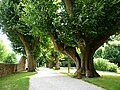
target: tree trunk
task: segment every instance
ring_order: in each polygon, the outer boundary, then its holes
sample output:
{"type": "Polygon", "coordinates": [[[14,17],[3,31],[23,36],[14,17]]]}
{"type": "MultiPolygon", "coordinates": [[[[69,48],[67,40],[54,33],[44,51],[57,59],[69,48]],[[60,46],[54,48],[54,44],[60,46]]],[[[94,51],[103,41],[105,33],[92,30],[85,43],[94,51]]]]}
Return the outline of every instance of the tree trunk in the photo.
{"type": "Polygon", "coordinates": [[[66,55],[72,59],[75,63],[76,67],[76,68],[78,71],[81,66],[81,60],[79,55],[76,51],[75,47],[67,46],[66,46],[62,43],[57,42],[58,37],[56,33],[55,36],[53,33],[49,33],[50,36],[54,45],[55,49],[62,53],[62,54],[66,55]]]}
{"type": "Polygon", "coordinates": [[[81,62],[81,61],[80,57],[76,51],[77,50],[73,47],[67,47],[64,49],[64,53],[68,56],[75,62],[76,67],[77,71],[81,66],[80,64],[81,62]]]}
{"type": "Polygon", "coordinates": [[[34,71],[35,71],[36,65],[36,61],[34,59],[33,48],[34,50],[33,45],[35,47],[37,45],[38,39],[35,41],[35,45],[34,45],[28,41],[25,40],[25,35],[23,35],[20,33],[16,31],[15,32],[20,39],[23,44],[25,48],[25,50],[27,57],[27,69],[29,72],[34,71]],[[31,47],[31,45],[32,45],[32,46],[31,47]]]}
{"type": "Polygon", "coordinates": [[[89,46],[83,47],[81,46],[80,48],[82,57],[81,60],[81,65],[80,69],[78,69],[76,73],[77,75],[76,74],[77,78],[88,77],[99,77],[100,76],[96,71],[94,67],[93,60],[93,56],[95,52],[96,51],[92,48],[87,47],[89,46]]]}
{"type": "Polygon", "coordinates": [[[71,65],[69,61],[68,62],[68,73],[70,73],[70,71],[71,65]]]}
{"type": "Polygon", "coordinates": [[[59,59],[58,57],[55,57],[55,61],[56,65],[55,66],[55,70],[60,70],[60,66],[59,59]]]}
{"type": "Polygon", "coordinates": [[[54,65],[52,64],[54,64],[53,61],[49,61],[48,64],[48,68],[53,68],[54,65]]]}
{"type": "Polygon", "coordinates": [[[94,56],[95,51],[91,49],[87,50],[85,58],[85,68],[86,72],[85,73],[86,77],[99,77],[100,76],[96,71],[94,67],[93,58],[93,54],[94,56]]]}
{"type": "Polygon", "coordinates": [[[79,73],[79,71],[81,67],[81,59],[77,52],[76,53],[76,49],[73,47],[68,47],[70,48],[66,47],[64,51],[64,53],[68,56],[75,62],[76,68],[76,72],[74,73],[74,77],[79,77],[77,73],[79,73]]]}
{"type": "Polygon", "coordinates": [[[28,67],[27,65],[28,71],[29,72],[35,71],[36,67],[36,61],[34,60],[34,56],[32,52],[32,51],[27,50],[27,54],[26,52],[27,56],[27,63],[28,67]]]}

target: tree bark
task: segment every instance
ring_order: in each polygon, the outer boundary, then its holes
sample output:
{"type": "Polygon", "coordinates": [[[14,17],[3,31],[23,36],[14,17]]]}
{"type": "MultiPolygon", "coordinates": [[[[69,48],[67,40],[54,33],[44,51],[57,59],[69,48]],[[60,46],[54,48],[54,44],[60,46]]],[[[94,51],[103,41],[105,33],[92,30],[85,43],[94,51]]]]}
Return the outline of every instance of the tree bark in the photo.
{"type": "Polygon", "coordinates": [[[95,71],[94,64],[93,64],[93,56],[95,51],[93,49],[91,49],[89,47],[86,47],[85,49],[84,47],[80,48],[81,49],[81,55],[82,55],[82,58],[81,58],[81,66],[79,70],[78,69],[76,73],[78,74],[76,76],[77,76],[77,78],[82,78],[82,77],[99,77],[100,75],[96,71],[96,70],[95,71]],[[83,48],[84,48],[84,49],[83,48]]]}
{"type": "Polygon", "coordinates": [[[27,54],[27,61],[28,65],[27,63],[28,67],[27,65],[28,70],[26,71],[30,72],[35,71],[36,67],[36,61],[34,60],[34,56],[32,52],[33,51],[29,51],[29,49],[26,54],[27,54]]]}
{"type": "Polygon", "coordinates": [[[16,31],[17,32],[15,32],[20,39],[23,44],[25,48],[25,50],[27,57],[27,69],[29,72],[34,71],[35,71],[36,65],[36,61],[34,60],[33,47],[29,46],[32,44],[30,43],[25,40],[25,36],[20,33],[16,31]]]}
{"type": "Polygon", "coordinates": [[[72,1],[70,0],[62,0],[64,4],[65,8],[69,15],[70,21],[72,21],[73,15],[73,10],[72,1]]]}
{"type": "MultiPolygon", "coordinates": [[[[81,61],[80,57],[75,48],[76,47],[66,46],[62,43],[57,42],[57,40],[55,40],[59,37],[55,34],[55,35],[51,33],[49,33],[50,36],[54,45],[55,49],[62,53],[62,54],[66,55],[74,61],[76,66],[77,71],[76,72],[78,71],[81,66],[81,61]]],[[[75,72],[75,74],[76,74],[76,73],[75,72]]]]}
{"type": "Polygon", "coordinates": [[[60,70],[60,66],[59,59],[58,57],[55,57],[55,61],[56,65],[55,66],[55,70],[60,70]]]}
{"type": "Polygon", "coordinates": [[[99,77],[100,76],[96,71],[94,67],[93,58],[93,56],[95,52],[93,49],[89,49],[86,51],[85,62],[85,76],[88,77],[99,77]]]}
{"type": "Polygon", "coordinates": [[[54,63],[51,61],[49,61],[48,64],[48,68],[53,68],[54,64],[53,66],[54,63]]]}

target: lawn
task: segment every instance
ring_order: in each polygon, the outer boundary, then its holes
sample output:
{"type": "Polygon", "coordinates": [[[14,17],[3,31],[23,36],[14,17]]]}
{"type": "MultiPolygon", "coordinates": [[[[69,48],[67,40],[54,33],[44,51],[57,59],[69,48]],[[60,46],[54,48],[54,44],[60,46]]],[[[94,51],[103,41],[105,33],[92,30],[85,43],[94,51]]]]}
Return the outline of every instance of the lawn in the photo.
{"type": "Polygon", "coordinates": [[[120,76],[106,75],[101,75],[101,77],[97,78],[83,78],[83,80],[94,84],[98,86],[102,87],[108,90],[120,90],[120,76]]]}
{"type": "Polygon", "coordinates": [[[9,76],[0,77],[0,90],[28,90],[29,88],[29,76],[31,76],[37,73],[35,72],[17,72],[19,73],[8,75],[9,76]]]}
{"type": "MultiPolygon", "coordinates": [[[[98,78],[84,78],[82,80],[86,81],[86,82],[92,83],[98,86],[105,88],[106,90],[120,90],[120,74],[117,74],[117,73],[112,73],[112,72],[101,72],[101,71],[98,71],[101,76],[101,77],[98,77],[98,78]]],[[[69,73],[67,72],[67,68],[61,69],[64,70],[64,71],[60,72],[64,74],[67,74],[68,76],[73,77],[74,76],[74,73],[73,72],[69,73]],[[64,69],[66,69],[65,71],[64,69]]]]}

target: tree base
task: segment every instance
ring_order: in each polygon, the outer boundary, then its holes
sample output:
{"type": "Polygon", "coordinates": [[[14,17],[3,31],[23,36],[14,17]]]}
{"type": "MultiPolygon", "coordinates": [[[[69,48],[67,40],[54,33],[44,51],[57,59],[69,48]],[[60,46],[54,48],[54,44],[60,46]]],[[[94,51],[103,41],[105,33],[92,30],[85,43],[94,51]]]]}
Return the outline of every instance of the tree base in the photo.
{"type": "Polygon", "coordinates": [[[84,72],[86,73],[85,75],[83,71],[83,74],[80,69],[78,70],[74,73],[74,78],[80,79],[83,78],[89,78],[100,77],[100,75],[95,71],[92,72],[88,71],[84,72]]]}
{"type": "Polygon", "coordinates": [[[36,70],[34,69],[30,69],[26,68],[26,71],[29,72],[34,72],[36,70]]]}
{"type": "Polygon", "coordinates": [[[55,68],[55,70],[60,70],[60,68],[55,68]]]}

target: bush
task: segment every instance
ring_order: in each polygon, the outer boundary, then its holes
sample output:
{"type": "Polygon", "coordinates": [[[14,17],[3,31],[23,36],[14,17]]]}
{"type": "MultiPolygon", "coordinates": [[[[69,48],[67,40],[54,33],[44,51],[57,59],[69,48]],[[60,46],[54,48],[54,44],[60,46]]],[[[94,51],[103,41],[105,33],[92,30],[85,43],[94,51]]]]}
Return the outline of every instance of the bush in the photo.
{"type": "Polygon", "coordinates": [[[107,71],[116,72],[117,72],[117,70],[118,66],[116,64],[108,62],[107,69],[107,71]]]}
{"type": "Polygon", "coordinates": [[[111,64],[108,60],[101,58],[96,58],[95,57],[94,62],[95,69],[103,71],[107,71],[116,72],[118,67],[116,64],[112,63],[111,64]]]}

